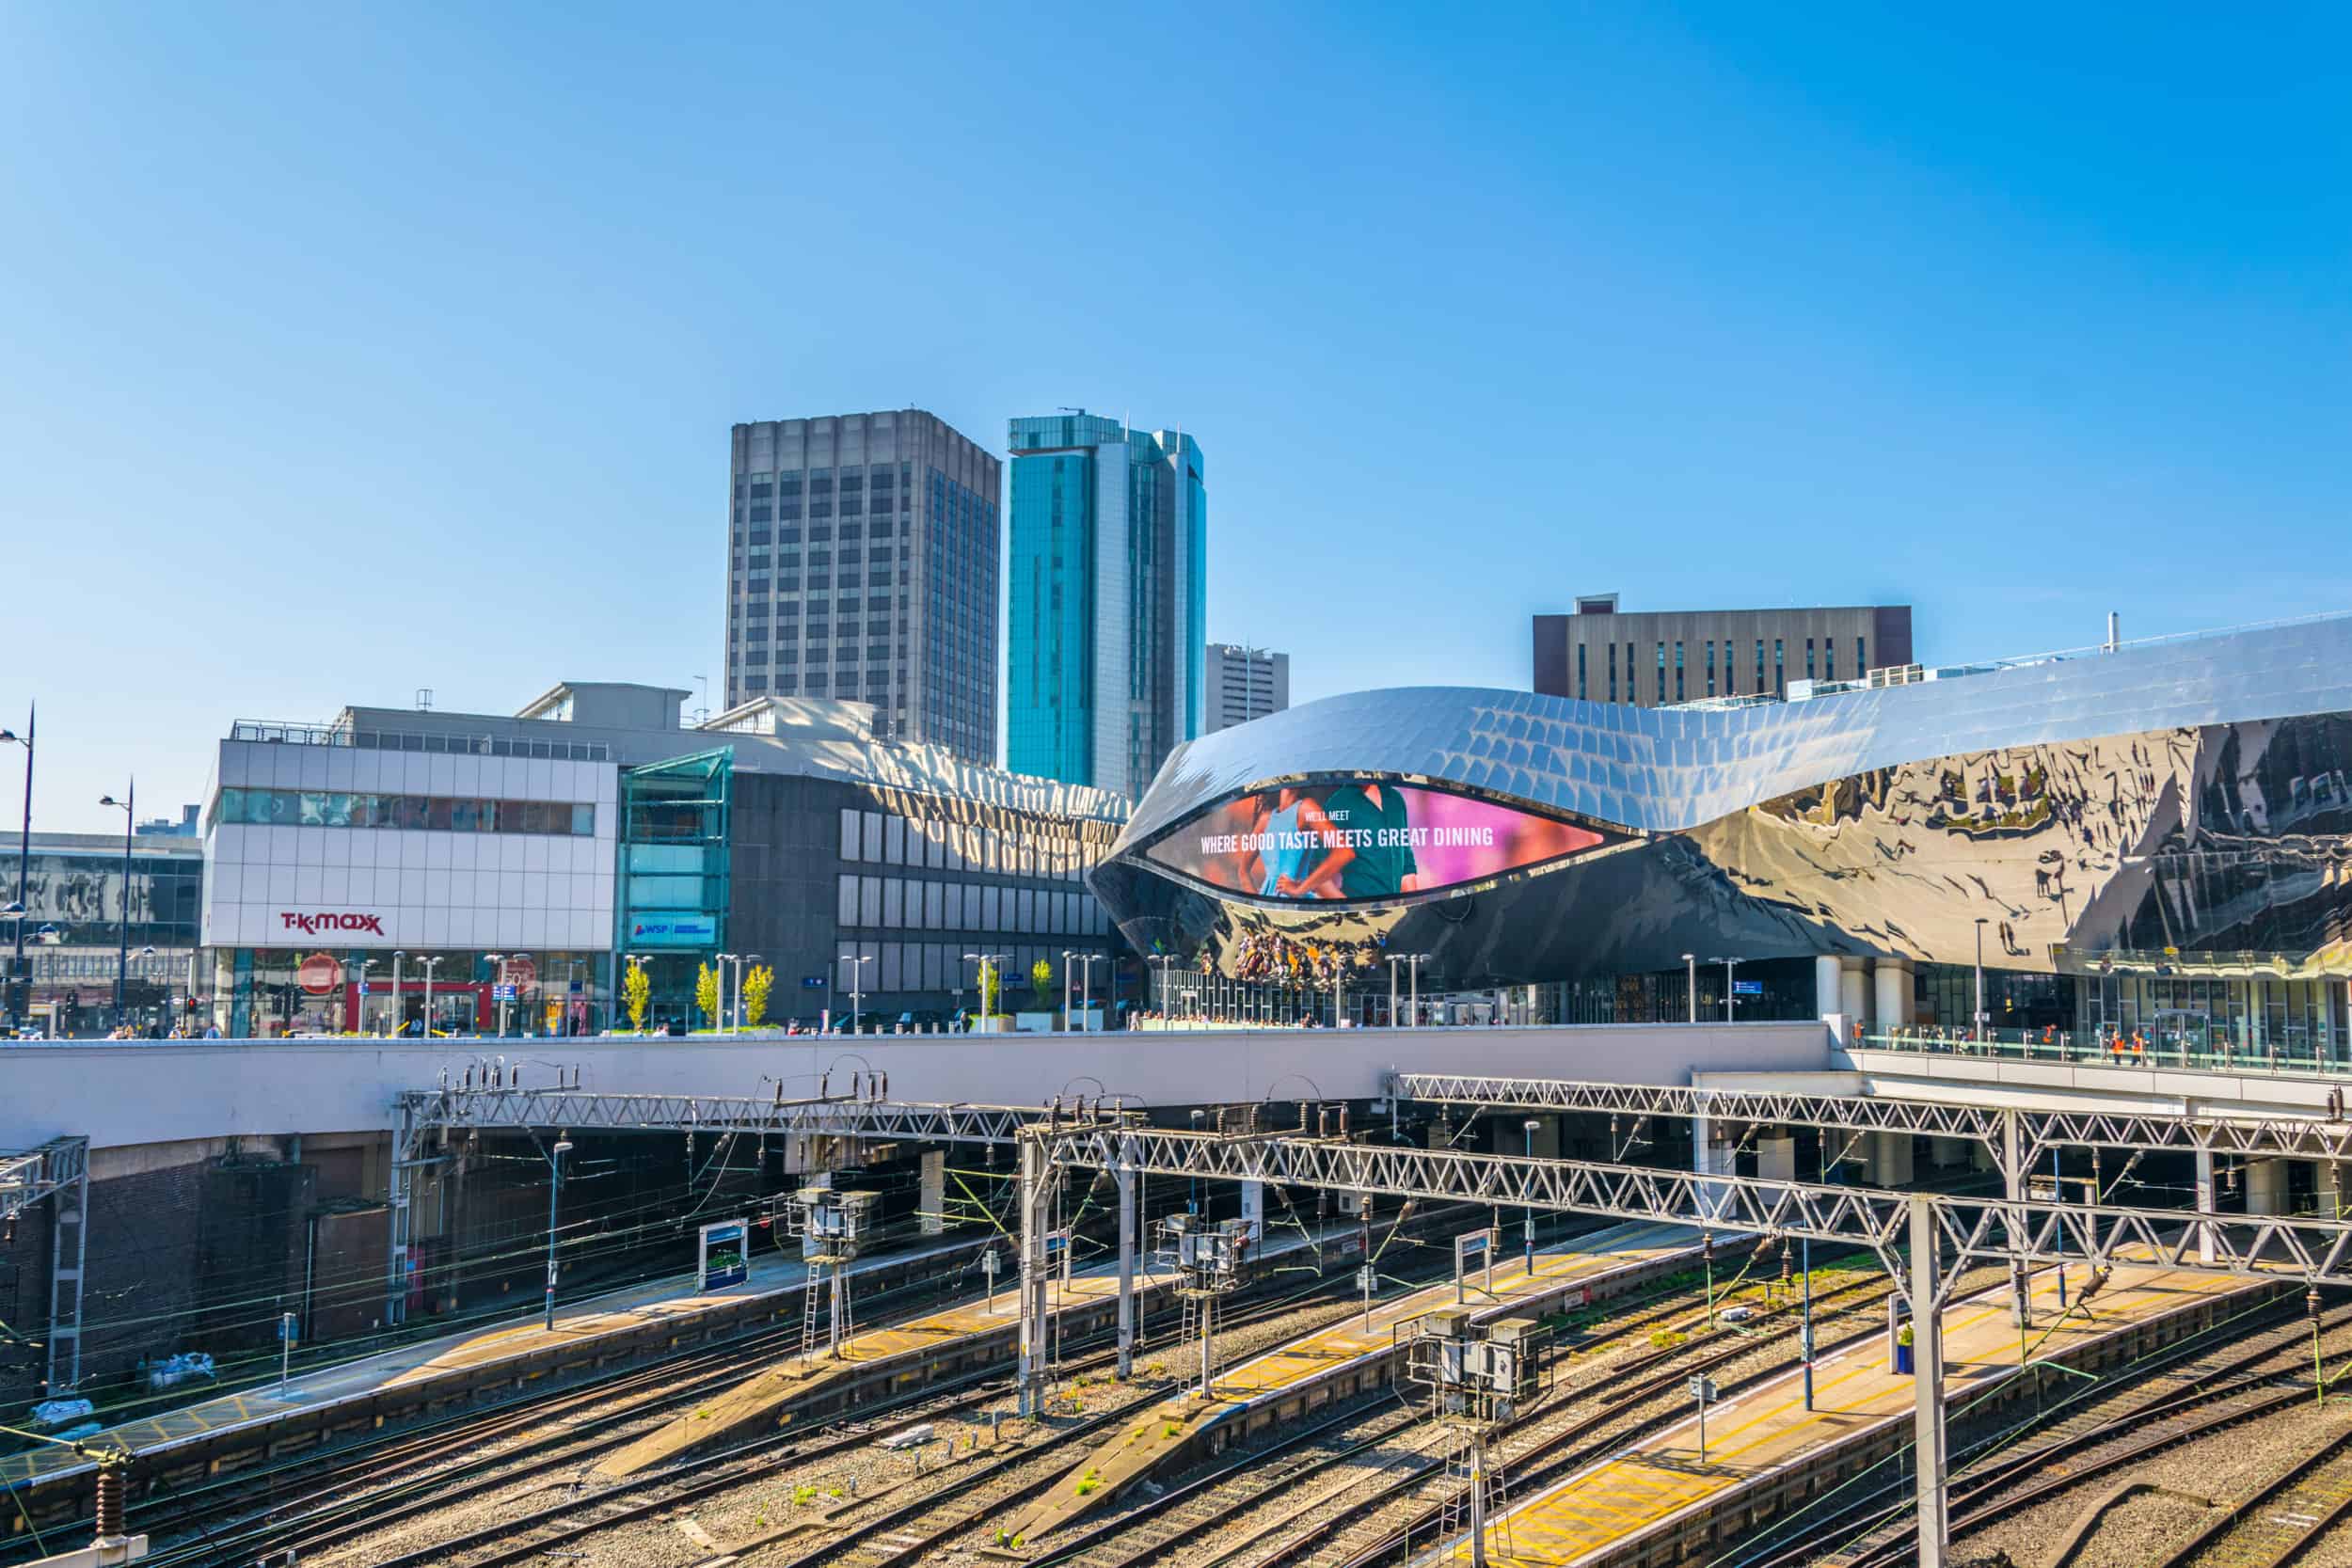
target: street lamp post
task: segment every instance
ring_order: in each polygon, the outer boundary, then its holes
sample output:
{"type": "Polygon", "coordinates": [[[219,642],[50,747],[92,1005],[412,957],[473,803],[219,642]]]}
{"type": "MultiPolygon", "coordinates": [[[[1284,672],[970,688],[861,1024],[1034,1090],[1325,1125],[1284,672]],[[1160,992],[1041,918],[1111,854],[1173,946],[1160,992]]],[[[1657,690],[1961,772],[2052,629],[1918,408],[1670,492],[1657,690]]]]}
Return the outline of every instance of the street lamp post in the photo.
{"type": "Polygon", "coordinates": [[[1695,1024],[1697,1017],[1695,984],[1695,967],[1696,961],[1694,954],[1687,953],[1681,955],[1687,970],[1687,1019],[1690,1023],[1695,1024]]]}
{"type": "Polygon", "coordinates": [[[715,953],[718,992],[718,1007],[711,1021],[714,1030],[723,1030],[731,1013],[727,1003],[726,990],[728,967],[736,955],[723,952],[715,953]]]}
{"type": "Polygon", "coordinates": [[[1409,990],[1408,999],[1408,1011],[1414,1026],[1418,1027],[1421,1022],[1418,999],[1418,979],[1420,966],[1430,955],[1421,953],[1404,955],[1406,963],[1409,990]]]}
{"type": "Polygon", "coordinates": [[[1975,927],[1975,1007],[1971,1038],[1983,1039],[1987,1015],[1985,1001],[1982,942],[1987,917],[1977,917],[1974,922],[1975,927]]]}
{"type": "Polygon", "coordinates": [[[968,952],[962,955],[964,960],[976,963],[978,992],[978,1012],[984,1033],[987,1029],[991,1006],[988,981],[993,965],[1009,955],[976,952],[968,952]]]}
{"type": "Polygon", "coordinates": [[[119,1029],[125,1022],[129,917],[132,899],[132,852],[135,817],[135,779],[127,785],[125,799],[119,801],[109,796],[102,797],[101,804],[125,811],[125,823],[122,875],[122,907],[119,924],[118,974],[116,979],[114,1006],[116,1026],[119,1029]]]}
{"type": "MultiPolygon", "coordinates": [[[[156,955],[156,949],[151,945],[144,945],[135,956],[145,960],[153,958],[156,955]]],[[[151,974],[152,966],[147,966],[151,974]]],[[[168,1000],[168,991],[167,987],[167,1003],[168,1000]]]]}
{"type": "MultiPolygon", "coordinates": [[[[622,956],[632,972],[643,970],[651,955],[629,953],[622,956]]],[[[627,993],[624,990],[623,996],[612,999],[615,1014],[612,1028],[612,1033],[618,1034],[618,1017],[623,1006],[627,993]]],[[[647,999],[650,1006],[650,980],[648,975],[648,990],[647,999]]]]}
{"type": "Polygon", "coordinates": [[[431,1039],[433,1034],[432,1006],[433,983],[438,964],[444,959],[442,955],[420,958],[420,963],[424,972],[422,1001],[421,1038],[431,1039]]]}
{"type": "Polygon", "coordinates": [[[1091,1022],[1093,1012],[1091,1002],[1091,973],[1093,964],[1106,960],[1106,955],[1093,952],[1084,952],[1074,955],[1083,964],[1081,990],[1081,1012],[1091,1022]]]}
{"type": "MultiPolygon", "coordinates": [[[[1194,1214],[1200,1214],[1200,1180],[1197,1171],[1192,1177],[1191,1193],[1188,1204],[1188,1212],[1194,1214]]],[[[1197,1134],[1204,1131],[1206,1114],[1203,1109],[1196,1107],[1189,1112],[1193,1132],[1197,1134]]]]}
{"type": "Polygon", "coordinates": [[[1065,949],[1061,951],[1064,987],[1064,1002],[1062,1024],[1064,1031],[1072,1030],[1071,1006],[1072,998],[1072,985],[1071,965],[1075,953],[1072,950],[1065,949]]]}
{"type": "Polygon", "coordinates": [[[483,958],[491,967],[492,983],[498,1001],[499,1037],[503,1038],[507,1033],[508,1016],[504,963],[507,956],[497,952],[486,952],[483,958]]]}
{"type": "Polygon", "coordinates": [[[850,959],[850,974],[852,984],[852,1008],[849,1031],[852,1036],[860,1033],[859,1022],[862,1010],[862,986],[863,965],[876,961],[873,956],[861,954],[850,959]]]}
{"type": "Polygon", "coordinates": [[[575,1022],[572,1016],[571,995],[577,990],[581,997],[581,1016],[578,1022],[580,1026],[577,1032],[585,1033],[589,1006],[586,993],[580,986],[580,975],[586,965],[582,959],[566,959],[567,984],[564,1006],[564,1032],[570,1033],[575,1031],[575,1022]]]}
{"type": "Polygon", "coordinates": [[[372,958],[362,958],[358,965],[359,972],[354,1002],[354,1033],[366,1036],[366,1004],[369,991],[369,973],[378,960],[372,958]]]}
{"type": "Polygon", "coordinates": [[[752,954],[736,955],[736,972],[734,1022],[735,1029],[739,1032],[744,1027],[744,1001],[743,978],[746,963],[756,964],[761,955],[752,954]]]}
{"type": "MultiPolygon", "coordinates": [[[[1535,1234],[1534,1209],[1531,1206],[1524,1211],[1524,1247],[1526,1273],[1532,1277],[1534,1272],[1535,1234]]],[[[1523,1121],[1526,1156],[1532,1161],[1534,1157],[1533,1145],[1539,1124],[1537,1118],[1530,1117],[1523,1121]]]]}
{"type": "Polygon", "coordinates": [[[392,971],[390,993],[391,1033],[392,1037],[401,1037],[405,1029],[405,1022],[401,1009],[401,990],[402,965],[406,956],[405,950],[395,950],[392,956],[392,971]]]}
{"type": "Polygon", "coordinates": [[[13,939],[9,1020],[13,1028],[21,1029],[29,1007],[29,976],[25,974],[24,927],[29,916],[28,892],[29,835],[32,799],[37,706],[29,706],[27,728],[23,737],[7,729],[0,729],[0,741],[23,745],[25,752],[24,784],[21,823],[19,873],[16,895],[16,927],[13,939]]]}
{"type": "Polygon", "coordinates": [[[1734,990],[1733,974],[1738,958],[1724,956],[1720,961],[1724,964],[1725,972],[1724,1015],[1726,1022],[1735,1022],[1734,1011],[1734,990]]]}
{"type": "Polygon", "coordinates": [[[549,1151],[551,1176],[548,1235],[548,1255],[544,1326],[548,1331],[553,1331],[557,1281],[557,1210],[562,1173],[562,1157],[573,1148],[566,1132],[560,1131],[558,1139],[549,1151]]]}

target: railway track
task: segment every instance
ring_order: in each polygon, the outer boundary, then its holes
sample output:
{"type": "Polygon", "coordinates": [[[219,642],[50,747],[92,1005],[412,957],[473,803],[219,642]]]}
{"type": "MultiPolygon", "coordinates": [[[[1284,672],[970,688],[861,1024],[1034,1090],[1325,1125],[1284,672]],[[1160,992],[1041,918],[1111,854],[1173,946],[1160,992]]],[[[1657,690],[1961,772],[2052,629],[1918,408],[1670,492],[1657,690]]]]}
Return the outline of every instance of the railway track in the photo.
{"type": "MultiPolygon", "coordinates": [[[[161,1564],[201,1562],[231,1544],[251,1544],[293,1515],[315,1520],[337,1513],[364,1513],[371,1529],[437,1505],[441,1494],[420,1506],[409,1495],[418,1488],[439,1488],[438,1466],[482,1458],[485,1449],[552,1426],[587,1427],[585,1433],[459,1491],[461,1495],[533,1477],[596,1457],[627,1438],[612,1429],[669,1410],[740,1379],[743,1361],[798,1348],[798,1322],[746,1333],[654,1365],[596,1374],[556,1394],[522,1393],[491,1406],[437,1418],[377,1442],[351,1444],[171,1493],[141,1510],[148,1531],[189,1538],[153,1553],[147,1560],[161,1564]],[[355,1480],[371,1483],[355,1492],[355,1480]]],[[[928,1281],[875,1294],[874,1301],[919,1310],[953,1293],[953,1287],[928,1281]]]]}
{"type": "Polygon", "coordinates": [[[2250,1499],[2221,1514],[2153,1568],[2283,1568],[2298,1560],[2352,1512],[2352,1432],[2338,1436],[2265,1486],[2250,1499]]]}
{"type": "MultiPolygon", "coordinates": [[[[632,1437],[642,1419],[742,1379],[746,1360],[799,1347],[795,1323],[564,1395],[554,1405],[541,1398],[486,1419],[476,1413],[397,1449],[377,1446],[338,1453],[336,1464],[306,1472],[303,1491],[288,1496],[282,1475],[258,1498],[249,1488],[214,1499],[204,1513],[199,1499],[147,1528],[180,1534],[147,1560],[170,1568],[229,1568],[293,1549],[300,1560],[456,1504],[530,1483],[551,1484],[632,1437]],[[449,1468],[489,1442],[567,1422],[590,1429],[575,1442],[559,1438],[544,1451],[516,1452],[517,1463],[457,1473],[449,1468]],[[596,1408],[641,1389],[660,1389],[662,1396],[604,1415],[596,1408]],[[675,1380],[682,1365],[707,1370],[682,1389],[675,1380]],[[406,1475],[379,1484],[352,1484],[383,1477],[387,1464],[406,1475]]],[[[443,1562],[453,1551],[481,1552],[471,1561],[508,1560],[738,1485],[784,1463],[815,1462],[866,1443],[878,1433],[868,1406],[839,1441],[767,1438],[630,1481],[600,1488],[590,1499],[575,1496],[499,1528],[511,1532],[527,1521],[534,1545],[512,1555],[492,1551],[487,1542],[462,1536],[387,1560],[386,1563],[443,1562]],[[582,1507],[595,1515],[576,1530],[582,1507]],[[697,1491],[707,1467],[712,1484],[697,1491]]],[[[1006,1373],[993,1368],[890,1402],[889,1427],[976,1410],[1002,1396],[1006,1373]]],[[[1338,1289],[1336,1278],[1235,1313],[1233,1329],[1300,1312],[1299,1298],[1338,1289]]],[[[1070,1350],[1089,1352],[1063,1364],[1065,1374],[1098,1371],[1113,1362],[1115,1335],[1107,1329],[1072,1341],[1070,1350]]],[[[1416,1244],[1411,1231],[1454,1222],[1451,1211],[1431,1211],[1410,1220],[1402,1244],[1416,1244]]],[[[1173,1307],[1151,1313],[1152,1323],[1174,1321],[1173,1307]]],[[[1335,1319],[1350,1309],[1335,1302],[1328,1310],[1335,1319]]]]}
{"type": "MultiPolygon", "coordinates": [[[[1513,1493],[1526,1497],[1625,1444],[1689,1418],[1683,1391],[1689,1376],[1711,1372],[1760,1353],[1772,1354],[1771,1363],[1730,1378],[1720,1386],[1724,1402],[1784,1375],[1796,1357],[1777,1353],[1794,1345],[1799,1324],[1792,1321],[1688,1360],[1672,1352],[1659,1352],[1630,1366],[1606,1369],[1597,1386],[1571,1391],[1570,1403],[1554,1400],[1503,1431],[1491,1448],[1513,1493]],[[1581,1395],[1590,1395],[1597,1409],[1583,1404],[1581,1395]]],[[[1240,1560],[1254,1568],[1301,1563],[1317,1568],[1369,1568],[1437,1539],[1460,1489],[1433,1456],[1417,1475],[1397,1480],[1345,1509],[1342,1526],[1327,1542],[1274,1541],[1240,1560]]],[[[1816,1356],[1870,1338],[1883,1331],[1882,1307],[1894,1289],[1883,1276],[1855,1281],[1827,1315],[1816,1310],[1815,1326],[1853,1329],[1816,1342],[1816,1356]]],[[[1963,1292],[1997,1283],[2001,1271],[1987,1269],[1963,1278],[1963,1292]]],[[[1693,1339],[1681,1353],[1712,1342],[1693,1339]]]]}
{"type": "MultiPolygon", "coordinates": [[[[1357,1400],[1347,1408],[1242,1453],[1059,1544],[1035,1561],[1084,1568],[1140,1568],[1183,1545],[1189,1568],[1238,1563],[1270,1564],[1295,1558],[1298,1547],[1434,1483],[1442,1489],[1440,1440],[1419,1409],[1391,1392],[1357,1400]]],[[[1765,1335],[1725,1326],[1608,1365],[1584,1386],[1558,1396],[1504,1431],[1556,1443],[1625,1419],[1629,1406],[1680,1386],[1689,1375],[1749,1355],[1797,1332],[1793,1320],[1765,1335]],[[1570,1416],[1570,1408],[1597,1407],[1582,1420],[1570,1416]]],[[[1580,1356],[1663,1323],[1700,1321],[1705,1307],[1687,1300],[1611,1323],[1609,1329],[1561,1350],[1580,1356]]],[[[1883,1302],[1890,1290],[1883,1280],[1865,1277],[1816,1295],[1817,1325],[1883,1302]]]]}
{"type": "MultiPolygon", "coordinates": [[[[2175,1446],[2313,1398],[2312,1384],[2296,1376],[2308,1366],[2310,1324],[2297,1317],[2249,1334],[2243,1323],[2223,1324],[2145,1359],[2136,1373],[2114,1386],[2093,1386],[2044,1414],[1975,1440],[1955,1460],[1950,1495],[1950,1527],[1954,1539],[2175,1446]]],[[[1738,1568],[1896,1568],[1914,1553],[1909,1481],[1899,1477],[1834,1514],[1810,1523],[1737,1560],[1738,1568]]],[[[2352,1334],[2352,1309],[2342,1309],[2322,1321],[2322,1335],[2352,1334]]],[[[2282,1315],[2289,1309],[2280,1302],[2264,1315],[2282,1315]]]]}

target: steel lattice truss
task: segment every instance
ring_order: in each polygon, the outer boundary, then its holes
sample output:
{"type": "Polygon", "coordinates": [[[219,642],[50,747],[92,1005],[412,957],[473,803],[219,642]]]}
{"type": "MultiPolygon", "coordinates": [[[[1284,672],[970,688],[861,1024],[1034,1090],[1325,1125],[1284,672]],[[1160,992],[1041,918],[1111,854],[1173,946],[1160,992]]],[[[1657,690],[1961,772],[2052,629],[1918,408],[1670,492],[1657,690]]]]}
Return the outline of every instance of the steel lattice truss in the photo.
{"type": "Polygon", "coordinates": [[[1558,1210],[1724,1230],[1863,1244],[1875,1249],[1899,1281],[1893,1256],[1905,1240],[1911,1202],[1931,1203],[1948,1269],[1990,1261],[2053,1263],[2124,1257],[2203,1271],[2288,1276],[2332,1284],[2352,1284],[2352,1223],[2289,1216],[2215,1214],[1895,1192],[1578,1161],[1536,1159],[1464,1150],[1376,1146],[1295,1134],[1229,1136],[1095,1123],[1060,1130],[1038,1129],[1050,1164],[1299,1185],[1426,1199],[1558,1210]]]}
{"type": "Polygon", "coordinates": [[[2029,1156],[2055,1146],[2108,1147],[2163,1152],[2201,1152],[2245,1156],[2352,1160],[2352,1121],[2291,1117],[2230,1117],[2138,1112],[2028,1110],[1881,1097],[1441,1074],[1391,1074],[1392,1092],[1400,1098],[1439,1103],[1726,1120],[1972,1138],[1999,1149],[2007,1118],[2014,1116],[2023,1150],[2029,1156]]]}
{"type": "Polygon", "coordinates": [[[442,1088],[401,1093],[397,1107],[403,1126],[420,1136],[433,1129],[550,1129],[841,1136],[875,1139],[1012,1143],[1024,1125],[1047,1114],[1041,1107],[910,1102],[857,1099],[767,1100],[750,1097],[625,1094],[515,1087],[493,1089],[442,1088]]]}
{"type": "Polygon", "coordinates": [[[0,1154],[0,1221],[11,1220],[25,1210],[81,1180],[87,1167],[88,1138],[74,1135],[58,1137],[36,1148],[19,1153],[0,1154]]]}

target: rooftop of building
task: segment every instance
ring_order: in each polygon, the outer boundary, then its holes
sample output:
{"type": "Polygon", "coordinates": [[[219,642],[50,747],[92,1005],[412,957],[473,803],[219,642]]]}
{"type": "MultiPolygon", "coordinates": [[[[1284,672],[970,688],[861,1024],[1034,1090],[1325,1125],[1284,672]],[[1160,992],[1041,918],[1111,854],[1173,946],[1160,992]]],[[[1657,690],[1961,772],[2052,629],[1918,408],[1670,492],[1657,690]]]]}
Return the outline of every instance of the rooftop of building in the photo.
{"type": "Polygon", "coordinates": [[[926,794],[969,799],[1027,812],[1119,823],[1127,816],[1128,801],[1117,793],[967,763],[944,748],[877,738],[873,708],[867,704],[814,698],[760,697],[696,723],[684,719],[685,689],[622,682],[559,681],[511,716],[433,709],[347,706],[327,725],[239,720],[228,738],[236,741],[501,756],[538,756],[642,766],[725,744],[735,749],[735,766],[743,771],[834,778],[926,794]]]}
{"type": "MultiPolygon", "coordinates": [[[[35,832],[28,836],[32,855],[54,854],[95,855],[119,857],[124,849],[124,836],[118,832],[105,833],[35,832]]],[[[201,839],[175,832],[171,833],[135,833],[131,842],[134,860],[151,857],[201,859],[203,848],[201,839]]],[[[0,859],[14,859],[21,850],[20,835],[12,831],[0,835],[0,859]]],[[[0,889],[0,894],[13,898],[13,882],[0,889]]]]}
{"type": "Polygon", "coordinates": [[[2352,612],[2338,611],[2258,625],[2122,641],[1963,666],[1874,670],[1867,682],[1790,682],[1788,701],[1756,695],[1652,708],[1491,688],[1419,687],[1341,693],[1188,740],[1172,751],[1127,825],[1122,853],[1208,805],[1276,780],[1356,775],[1441,781],[1649,832],[1677,832],[1820,783],[1934,757],[2212,724],[2352,712],[2352,612]]]}
{"type": "Polygon", "coordinates": [[[845,420],[894,419],[904,417],[934,420],[953,432],[955,427],[931,410],[911,406],[903,408],[858,411],[840,411],[817,415],[790,416],[736,422],[733,429],[748,430],[759,425],[798,424],[816,424],[845,420]]]}
{"type": "Polygon", "coordinates": [[[1910,610],[1910,605],[1820,605],[1761,607],[1710,607],[1629,610],[1620,602],[1620,594],[1613,592],[1599,594],[1581,594],[1574,596],[1575,607],[1567,616],[1604,614],[1724,615],[1766,615],[1839,612],[1863,612],[1891,610],[1910,610]]]}

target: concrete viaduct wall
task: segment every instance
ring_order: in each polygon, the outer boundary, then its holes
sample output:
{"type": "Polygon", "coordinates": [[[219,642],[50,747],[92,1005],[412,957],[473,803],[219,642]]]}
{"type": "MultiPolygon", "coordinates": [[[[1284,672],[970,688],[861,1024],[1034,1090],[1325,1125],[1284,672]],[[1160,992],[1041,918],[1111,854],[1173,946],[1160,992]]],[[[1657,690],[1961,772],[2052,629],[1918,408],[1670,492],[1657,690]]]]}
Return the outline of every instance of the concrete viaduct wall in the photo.
{"type": "Polygon", "coordinates": [[[835,1091],[847,1091],[849,1071],[865,1064],[888,1073],[894,1099],[1038,1104],[1054,1095],[1120,1093],[1151,1104],[1184,1104],[1272,1098],[1370,1099],[1391,1068],[1683,1085],[1693,1072],[1820,1070],[1829,1066],[1830,1033],[1818,1022],[1424,1029],[1186,1031],[996,1036],[781,1037],[394,1041],[47,1042],[0,1047],[0,1148],[27,1148],[60,1132],[87,1133],[98,1148],[224,1138],[386,1129],[394,1094],[460,1073],[469,1062],[501,1054],[522,1062],[525,1084],[550,1085],[556,1065],[580,1065],[582,1087],[610,1092],[763,1094],[779,1078],[787,1095],[814,1094],[819,1073],[832,1069],[835,1091]]]}

